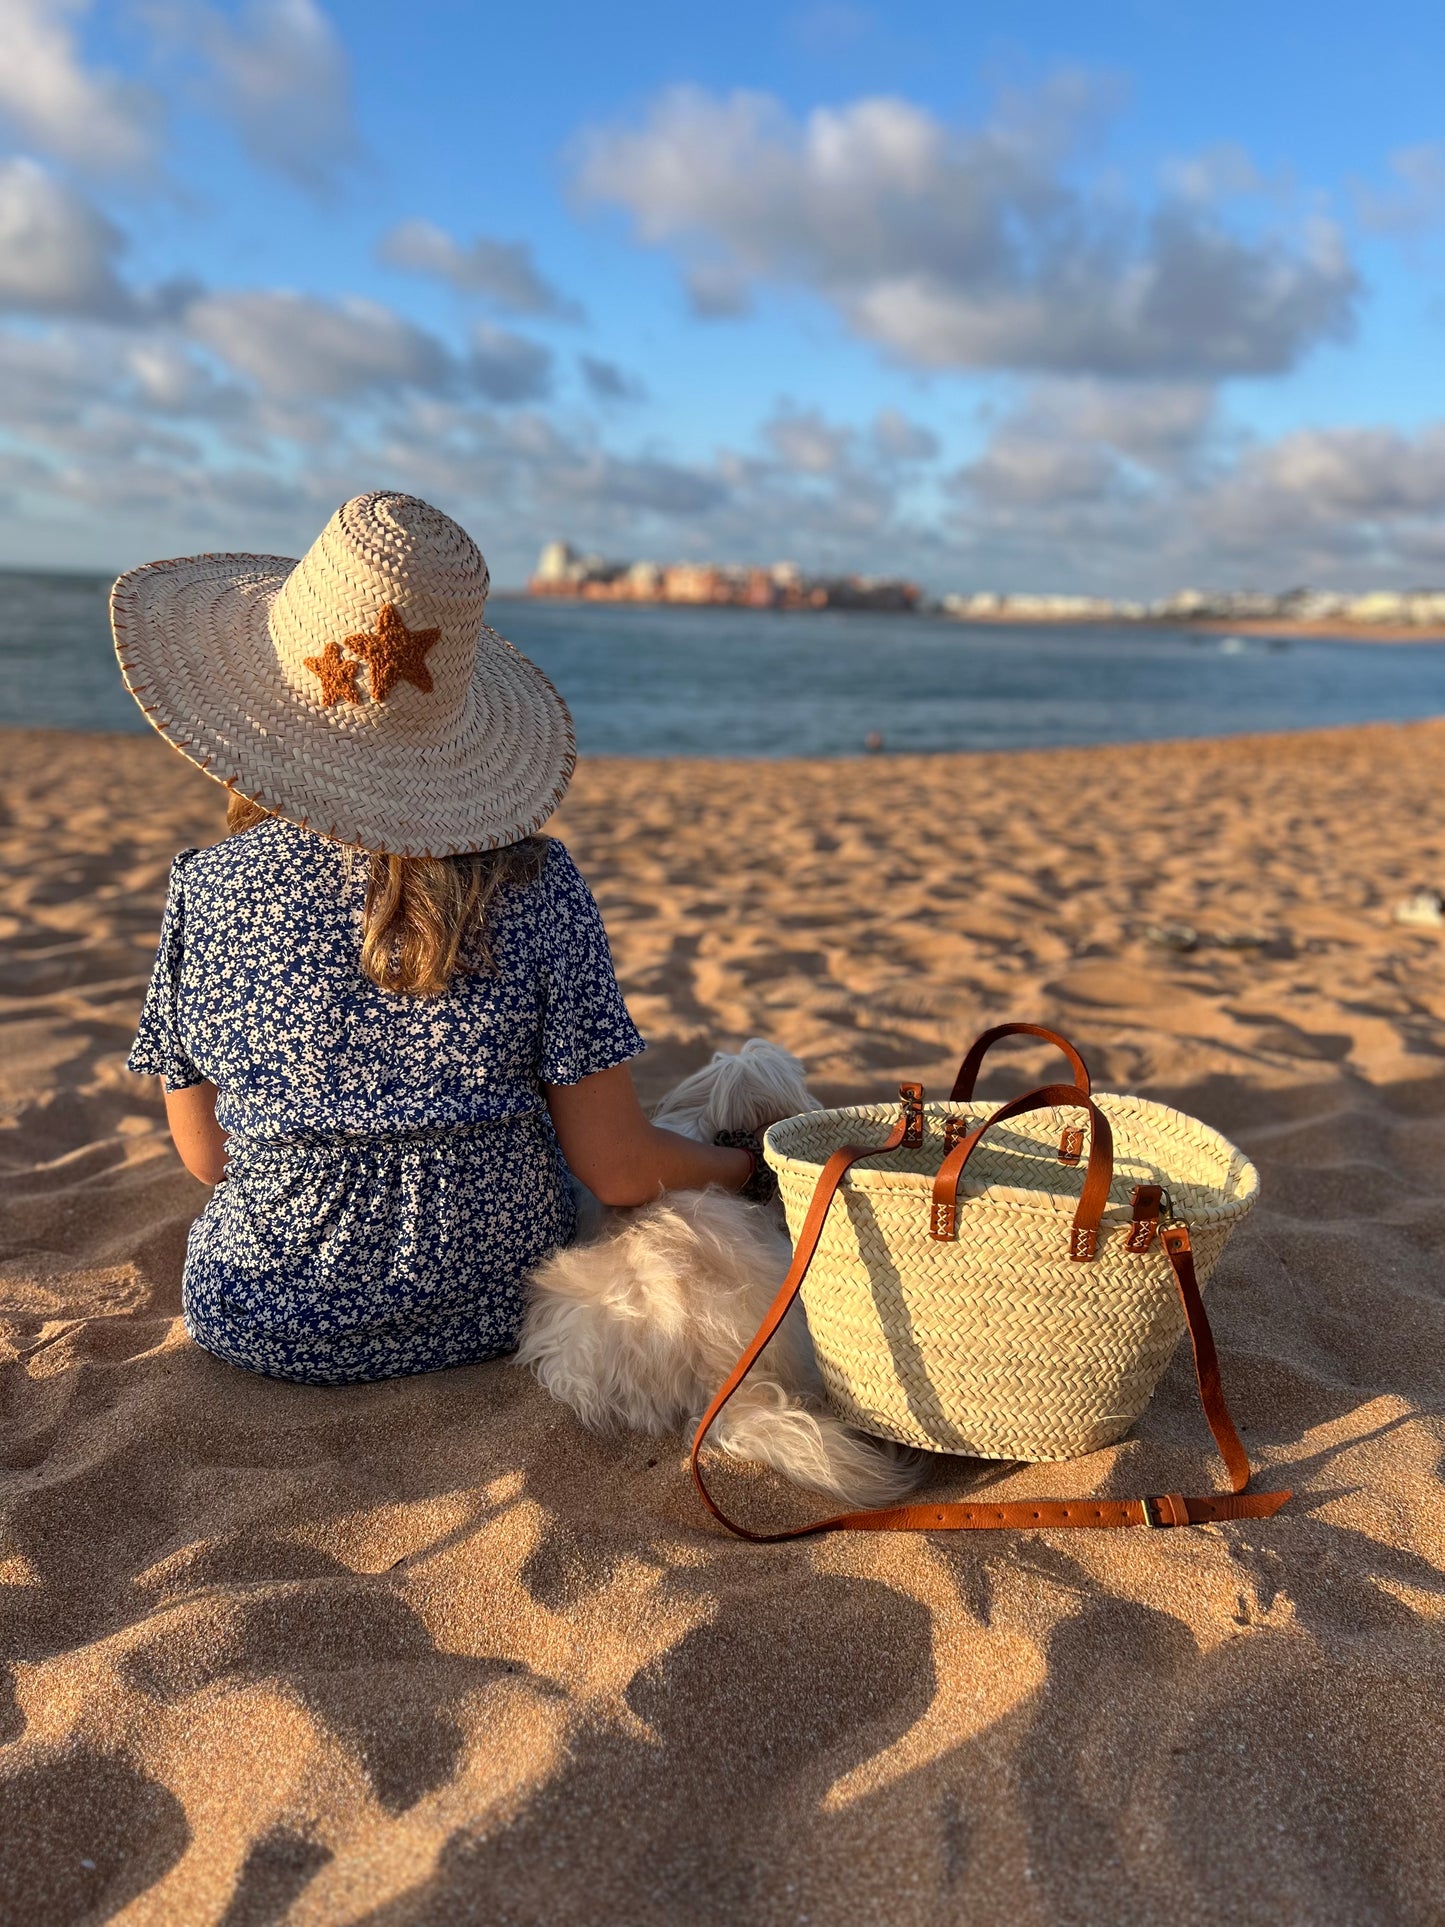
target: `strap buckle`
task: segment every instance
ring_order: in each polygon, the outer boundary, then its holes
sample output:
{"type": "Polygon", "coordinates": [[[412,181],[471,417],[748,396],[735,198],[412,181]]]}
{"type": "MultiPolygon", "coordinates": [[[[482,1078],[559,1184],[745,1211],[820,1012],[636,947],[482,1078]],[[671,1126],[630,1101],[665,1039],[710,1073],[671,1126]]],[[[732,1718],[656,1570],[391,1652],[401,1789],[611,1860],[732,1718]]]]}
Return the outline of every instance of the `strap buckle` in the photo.
{"type": "Polygon", "coordinates": [[[1179,1494],[1171,1494],[1164,1497],[1142,1497],[1139,1501],[1143,1526],[1149,1530],[1190,1524],[1187,1503],[1179,1494]]]}

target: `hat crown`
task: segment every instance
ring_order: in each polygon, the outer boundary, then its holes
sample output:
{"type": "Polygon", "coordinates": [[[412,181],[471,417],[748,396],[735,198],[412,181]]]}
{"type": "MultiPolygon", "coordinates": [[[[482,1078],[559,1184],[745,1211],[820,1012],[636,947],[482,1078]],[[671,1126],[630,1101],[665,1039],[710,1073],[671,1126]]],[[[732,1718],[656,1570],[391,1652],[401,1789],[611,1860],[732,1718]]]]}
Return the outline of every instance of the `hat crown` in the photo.
{"type": "Polygon", "coordinates": [[[446,739],[467,701],[489,589],[488,567],[476,544],[461,526],[424,500],[392,491],[373,491],[344,502],[281,587],[270,606],[269,629],[279,666],[291,690],[336,728],[371,727],[417,745],[446,739]]]}

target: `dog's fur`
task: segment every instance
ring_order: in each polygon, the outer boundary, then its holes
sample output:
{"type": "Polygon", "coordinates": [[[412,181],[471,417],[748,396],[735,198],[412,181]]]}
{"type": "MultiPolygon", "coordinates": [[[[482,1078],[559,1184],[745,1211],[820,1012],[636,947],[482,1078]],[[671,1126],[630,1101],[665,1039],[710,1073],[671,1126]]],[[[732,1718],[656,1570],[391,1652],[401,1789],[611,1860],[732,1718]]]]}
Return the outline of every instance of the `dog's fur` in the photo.
{"type": "MultiPolygon", "coordinates": [[[[780,1206],[760,1206],[712,1188],[671,1194],[638,1210],[608,1211],[584,1197],[577,1243],[555,1254],[533,1275],[518,1359],[591,1427],[660,1434],[693,1427],[754,1334],[781,1283],[792,1255],[780,1206]]],[[[854,1506],[894,1504],[919,1482],[921,1456],[859,1432],[837,1418],[827,1406],[801,1306],[797,1303],[710,1433],[710,1443],[736,1458],[753,1460],[854,1506]]],[[[705,1142],[719,1130],[759,1131],[780,1118],[820,1107],[804,1083],[802,1064],[777,1045],[753,1038],[736,1054],[721,1053],[664,1097],[654,1122],[705,1142]]]]}

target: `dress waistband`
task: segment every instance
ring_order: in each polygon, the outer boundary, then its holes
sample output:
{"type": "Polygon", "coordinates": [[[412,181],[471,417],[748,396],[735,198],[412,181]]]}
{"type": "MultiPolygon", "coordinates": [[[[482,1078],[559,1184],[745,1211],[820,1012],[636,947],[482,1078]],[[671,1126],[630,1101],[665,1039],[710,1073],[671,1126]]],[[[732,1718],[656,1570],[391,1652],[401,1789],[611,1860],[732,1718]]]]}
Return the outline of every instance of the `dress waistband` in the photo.
{"type": "Polygon", "coordinates": [[[546,1114],[541,1110],[515,1113],[509,1117],[393,1131],[357,1132],[329,1131],[302,1131],[273,1136],[236,1131],[228,1133],[228,1148],[235,1150],[346,1149],[365,1150],[400,1148],[484,1137],[506,1127],[538,1124],[546,1114]]]}

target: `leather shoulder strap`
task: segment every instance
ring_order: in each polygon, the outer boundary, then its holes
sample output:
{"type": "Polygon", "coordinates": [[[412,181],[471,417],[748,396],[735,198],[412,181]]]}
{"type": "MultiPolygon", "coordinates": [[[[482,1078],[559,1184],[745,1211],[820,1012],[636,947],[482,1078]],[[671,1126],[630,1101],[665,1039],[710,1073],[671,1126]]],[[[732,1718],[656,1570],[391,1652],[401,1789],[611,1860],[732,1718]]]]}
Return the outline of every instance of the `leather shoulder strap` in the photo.
{"type": "Polygon", "coordinates": [[[1068,1062],[1074,1086],[1088,1098],[1091,1088],[1089,1072],[1080,1053],[1072,1043],[1057,1032],[1042,1026],[1010,1021],[982,1033],[969,1048],[964,1057],[950,1094],[950,1101],[966,1103],[972,1100],[977,1079],[985,1056],[995,1044],[1009,1037],[1031,1037],[1050,1043],[1062,1053],[1068,1062]]]}
{"type": "Polygon", "coordinates": [[[1247,1492],[1250,1466],[1224,1400],[1214,1344],[1197,1282],[1189,1233],[1183,1224],[1167,1227],[1163,1236],[1189,1329],[1200,1401],[1230,1477],[1229,1493],[1188,1496],[1176,1493],[1131,1499],[1028,1500],[993,1504],[947,1502],[848,1512],[771,1532],[754,1531],[729,1517],[708,1491],[699,1459],[707,1433],[777,1330],[802,1285],[818,1245],[832,1201],[849,1168],[864,1157],[897,1150],[909,1137],[908,1101],[891,1137],[881,1146],[847,1146],[832,1154],[821,1172],[787,1274],[760,1327],[700,1421],[690,1452],[691,1474],[703,1502],[714,1518],[736,1536],[757,1543],[773,1543],[835,1531],[918,1531],[1004,1528],[1174,1526],[1236,1518],[1273,1516],[1292,1495],[1289,1491],[1247,1492]]]}

